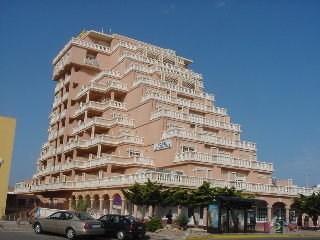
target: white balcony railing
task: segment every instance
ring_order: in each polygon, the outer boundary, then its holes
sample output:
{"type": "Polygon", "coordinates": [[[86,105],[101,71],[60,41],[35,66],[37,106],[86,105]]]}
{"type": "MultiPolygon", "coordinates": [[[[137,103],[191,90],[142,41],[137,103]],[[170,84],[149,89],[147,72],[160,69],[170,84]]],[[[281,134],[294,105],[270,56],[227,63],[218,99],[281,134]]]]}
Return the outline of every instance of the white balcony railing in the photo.
{"type": "Polygon", "coordinates": [[[139,173],[126,175],[111,176],[99,179],[86,179],[74,181],[70,181],[38,185],[32,185],[25,183],[17,183],[15,187],[15,193],[31,192],[50,191],[68,189],[76,190],[79,189],[92,189],[122,186],[129,186],[135,183],[146,183],[148,180],[162,184],[166,186],[178,186],[190,188],[195,188],[200,186],[205,181],[216,187],[226,187],[230,188],[233,187],[239,190],[243,190],[244,192],[255,193],[270,194],[284,196],[297,196],[300,194],[309,195],[316,191],[320,190],[316,188],[308,188],[293,186],[277,186],[272,184],[268,184],[244,182],[239,182],[205,178],[203,177],[195,177],[171,173],[151,171],[147,171],[139,173]]]}
{"type": "Polygon", "coordinates": [[[142,97],[142,101],[146,101],[150,99],[153,99],[169,103],[176,104],[181,106],[186,107],[200,111],[225,115],[227,114],[226,109],[217,107],[210,105],[206,105],[202,103],[198,103],[190,100],[174,97],[170,96],[172,95],[167,95],[161,94],[157,92],[148,92],[142,97]]]}
{"type": "Polygon", "coordinates": [[[251,142],[243,141],[237,141],[231,140],[214,135],[207,132],[186,131],[188,130],[181,128],[172,128],[170,129],[169,129],[163,133],[162,138],[165,139],[174,137],[178,137],[208,143],[225,146],[232,148],[239,148],[249,150],[256,151],[256,144],[251,142]]]}
{"type": "Polygon", "coordinates": [[[240,168],[244,168],[262,171],[272,172],[273,170],[273,164],[271,163],[253,161],[236,158],[229,155],[221,154],[213,154],[197,152],[181,152],[176,155],[175,163],[176,162],[189,161],[193,161],[209,163],[226,166],[240,168]]]}
{"type": "Polygon", "coordinates": [[[200,124],[206,126],[217,128],[220,128],[232,131],[239,132],[240,132],[240,125],[236,124],[229,123],[217,121],[217,120],[207,118],[193,114],[189,114],[187,113],[174,111],[167,109],[159,109],[151,114],[151,120],[156,119],[162,117],[166,117],[188,122],[193,123],[200,124]]]}
{"type": "Polygon", "coordinates": [[[108,164],[124,165],[126,166],[132,164],[144,165],[151,166],[154,164],[152,159],[143,157],[134,157],[132,158],[115,156],[109,155],[108,155],[98,158],[86,160],[82,159],[78,159],[73,161],[67,162],[63,164],[59,164],[54,166],[49,166],[45,168],[41,169],[37,170],[39,171],[34,175],[36,177],[41,175],[45,175],[51,173],[63,171],[73,169],[88,169],[92,168],[105,166],[108,164]]]}
{"type": "Polygon", "coordinates": [[[63,149],[64,151],[68,151],[74,148],[88,148],[95,145],[100,144],[112,145],[125,144],[135,144],[139,145],[143,144],[143,138],[141,137],[130,135],[124,135],[122,134],[117,136],[105,135],[96,135],[94,138],[85,140],[72,141],[66,144],[63,149]]]}
{"type": "Polygon", "coordinates": [[[84,58],[84,63],[91,66],[98,67],[99,67],[99,64],[97,60],[98,59],[87,57],[84,58]]]}
{"type": "Polygon", "coordinates": [[[86,120],[88,121],[82,122],[77,126],[73,128],[72,133],[73,134],[75,134],[81,131],[91,127],[95,125],[96,126],[101,126],[109,128],[110,127],[118,124],[119,125],[130,127],[134,127],[134,120],[126,118],[127,117],[119,117],[111,119],[106,119],[99,117],[94,117],[96,118],[88,119],[86,120]]]}
{"type": "Polygon", "coordinates": [[[112,89],[124,92],[128,91],[127,84],[121,83],[120,81],[116,80],[110,80],[105,83],[100,83],[92,82],[87,85],[82,86],[75,98],[77,99],[78,98],[82,96],[89,91],[105,92],[112,89]]]}
{"type": "Polygon", "coordinates": [[[82,113],[87,110],[92,109],[98,111],[104,111],[109,108],[113,108],[121,110],[127,110],[126,103],[119,102],[114,100],[106,100],[108,101],[100,102],[90,101],[86,103],[82,104],[80,104],[80,107],[76,109],[73,116],[75,117],[76,116],[82,113]]]}
{"type": "Polygon", "coordinates": [[[207,93],[193,90],[193,89],[181,86],[162,80],[155,79],[142,76],[138,76],[136,80],[133,82],[133,86],[137,86],[140,84],[144,84],[161,88],[168,90],[171,90],[181,94],[184,94],[189,96],[203,98],[212,101],[214,100],[214,96],[207,93]]]}

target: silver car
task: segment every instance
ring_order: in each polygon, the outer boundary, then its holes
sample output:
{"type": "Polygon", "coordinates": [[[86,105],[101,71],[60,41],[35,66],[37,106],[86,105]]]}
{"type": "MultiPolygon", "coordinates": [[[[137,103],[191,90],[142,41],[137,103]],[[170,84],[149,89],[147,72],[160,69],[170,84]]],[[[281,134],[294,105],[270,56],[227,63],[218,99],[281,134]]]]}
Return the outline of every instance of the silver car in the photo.
{"type": "Polygon", "coordinates": [[[101,225],[100,221],[96,220],[86,213],[85,212],[63,211],[59,211],[52,214],[46,218],[40,218],[35,220],[33,226],[35,233],[39,234],[43,232],[47,232],[59,234],[64,235],[69,239],[74,239],[78,236],[99,235],[104,235],[104,230],[101,225]]]}

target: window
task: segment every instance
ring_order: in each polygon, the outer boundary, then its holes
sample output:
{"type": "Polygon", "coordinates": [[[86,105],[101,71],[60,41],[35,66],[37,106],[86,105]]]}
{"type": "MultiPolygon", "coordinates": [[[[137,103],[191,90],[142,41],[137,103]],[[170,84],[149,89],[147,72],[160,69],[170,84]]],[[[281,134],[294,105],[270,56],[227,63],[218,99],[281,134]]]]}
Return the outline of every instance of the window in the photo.
{"type": "Polygon", "coordinates": [[[182,146],[182,152],[195,152],[195,148],[191,146],[182,146]]]}
{"type": "Polygon", "coordinates": [[[258,206],[257,210],[256,221],[267,221],[268,219],[267,212],[267,208],[263,207],[261,207],[259,208],[258,206]]]}
{"type": "Polygon", "coordinates": [[[55,213],[54,213],[48,217],[51,219],[60,219],[61,215],[61,212],[57,212],[55,213]]]}
{"type": "Polygon", "coordinates": [[[131,149],[128,150],[129,157],[140,157],[141,155],[142,154],[138,151],[131,149]]]}

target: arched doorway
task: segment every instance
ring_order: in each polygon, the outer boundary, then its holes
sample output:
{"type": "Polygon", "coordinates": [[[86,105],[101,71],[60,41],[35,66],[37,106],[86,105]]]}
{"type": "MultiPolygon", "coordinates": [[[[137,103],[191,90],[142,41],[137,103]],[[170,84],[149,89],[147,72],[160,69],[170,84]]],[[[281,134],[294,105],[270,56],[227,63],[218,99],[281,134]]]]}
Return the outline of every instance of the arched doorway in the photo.
{"type": "Polygon", "coordinates": [[[121,214],[122,200],[121,196],[118,194],[114,194],[112,200],[112,206],[111,213],[116,214],[121,214]]]}
{"type": "Polygon", "coordinates": [[[84,201],[84,205],[85,203],[86,208],[91,208],[92,207],[91,204],[91,200],[89,199],[91,199],[90,195],[86,195],[84,201]]]}
{"type": "Polygon", "coordinates": [[[108,194],[104,194],[102,197],[103,201],[102,199],[102,206],[103,214],[107,214],[110,213],[110,198],[108,194]]]}
{"type": "Polygon", "coordinates": [[[286,220],[286,211],[285,204],[281,202],[277,202],[273,204],[272,209],[272,219],[273,223],[276,219],[278,219],[286,220]]]}
{"type": "Polygon", "coordinates": [[[100,206],[99,199],[99,195],[95,194],[93,197],[93,200],[92,209],[97,210],[99,210],[100,206]]]}
{"type": "Polygon", "coordinates": [[[76,198],[73,194],[71,197],[71,198],[70,202],[71,201],[70,205],[71,209],[76,210],[76,198]]]}

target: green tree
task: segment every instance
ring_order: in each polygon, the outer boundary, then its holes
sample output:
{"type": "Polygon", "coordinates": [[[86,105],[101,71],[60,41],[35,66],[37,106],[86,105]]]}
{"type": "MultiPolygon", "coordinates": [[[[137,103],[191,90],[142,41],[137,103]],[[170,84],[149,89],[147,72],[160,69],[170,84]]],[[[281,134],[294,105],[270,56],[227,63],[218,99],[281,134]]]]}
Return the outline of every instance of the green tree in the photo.
{"type": "Polygon", "coordinates": [[[293,206],[298,211],[300,215],[304,213],[310,216],[312,219],[314,226],[318,225],[317,224],[318,217],[320,216],[320,192],[315,192],[309,196],[301,195],[300,194],[298,198],[295,198],[293,206]]]}

